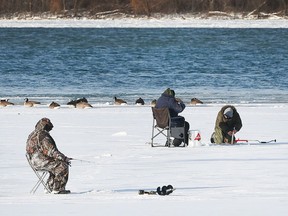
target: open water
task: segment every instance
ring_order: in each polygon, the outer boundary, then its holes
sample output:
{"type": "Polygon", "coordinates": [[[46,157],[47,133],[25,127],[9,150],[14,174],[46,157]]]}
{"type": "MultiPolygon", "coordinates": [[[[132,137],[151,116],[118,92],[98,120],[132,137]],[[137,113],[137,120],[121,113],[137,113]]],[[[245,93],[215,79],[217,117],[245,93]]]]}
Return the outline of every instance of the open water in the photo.
{"type": "Polygon", "coordinates": [[[71,99],[85,97],[93,104],[112,104],[114,95],[133,105],[137,98],[142,97],[147,104],[158,97],[168,86],[176,91],[176,96],[181,98],[188,104],[193,97],[201,99],[205,103],[241,103],[245,104],[258,103],[288,103],[288,29],[258,29],[186,28],[59,28],[0,28],[0,98],[7,98],[16,103],[22,103],[25,97],[47,103],[54,101],[65,104],[71,99]]]}

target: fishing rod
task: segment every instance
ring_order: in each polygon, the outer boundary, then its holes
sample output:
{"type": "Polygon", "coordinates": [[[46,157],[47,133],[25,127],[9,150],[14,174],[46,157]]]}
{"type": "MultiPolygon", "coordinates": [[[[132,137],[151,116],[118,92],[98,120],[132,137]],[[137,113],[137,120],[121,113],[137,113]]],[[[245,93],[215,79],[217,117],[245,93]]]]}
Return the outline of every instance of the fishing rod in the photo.
{"type": "MultiPolygon", "coordinates": [[[[234,144],[234,137],[235,131],[235,127],[234,127],[232,132],[231,143],[232,144],[234,144]]],[[[236,140],[235,141],[236,143],[236,140]]]]}
{"type": "Polygon", "coordinates": [[[91,163],[95,164],[95,162],[93,161],[85,160],[73,158],[71,158],[71,160],[83,162],[87,163],[91,163]]]}
{"type": "Polygon", "coordinates": [[[269,141],[265,141],[255,140],[241,139],[237,138],[239,139],[235,140],[236,144],[238,142],[248,142],[246,143],[253,141],[251,142],[265,143],[269,143],[276,142],[276,139],[273,139],[269,141]]]}

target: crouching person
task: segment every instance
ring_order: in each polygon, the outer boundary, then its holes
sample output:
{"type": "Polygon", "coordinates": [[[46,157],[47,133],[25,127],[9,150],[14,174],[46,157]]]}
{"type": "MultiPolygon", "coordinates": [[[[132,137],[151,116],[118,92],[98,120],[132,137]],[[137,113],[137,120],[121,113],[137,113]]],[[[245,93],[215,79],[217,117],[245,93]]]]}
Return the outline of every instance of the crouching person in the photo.
{"type": "Polygon", "coordinates": [[[32,163],[35,168],[41,170],[45,170],[49,172],[49,177],[47,180],[46,186],[50,190],[49,192],[56,194],[66,194],[71,192],[65,188],[68,181],[69,171],[69,167],[71,158],[67,157],[57,149],[56,143],[49,133],[52,129],[53,125],[48,118],[43,118],[39,120],[35,127],[35,129],[29,136],[26,145],[26,151],[29,156],[32,163]]]}
{"type": "Polygon", "coordinates": [[[240,116],[235,107],[230,105],[225,105],[227,106],[222,107],[217,116],[215,126],[215,130],[211,137],[211,143],[222,144],[222,143],[233,144],[235,143],[235,136],[234,136],[242,127],[242,122],[240,116]]]}

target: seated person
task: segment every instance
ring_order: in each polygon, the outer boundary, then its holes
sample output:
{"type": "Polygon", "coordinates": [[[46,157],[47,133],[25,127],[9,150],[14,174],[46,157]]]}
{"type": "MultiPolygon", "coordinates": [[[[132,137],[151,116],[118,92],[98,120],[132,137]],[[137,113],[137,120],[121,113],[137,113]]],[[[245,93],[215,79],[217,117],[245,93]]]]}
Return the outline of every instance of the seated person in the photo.
{"type": "Polygon", "coordinates": [[[182,100],[178,99],[175,98],[175,93],[173,89],[167,88],[162,94],[159,98],[156,103],[156,108],[168,108],[170,113],[171,120],[171,124],[177,126],[183,126],[185,123],[185,140],[181,139],[176,139],[176,137],[173,141],[173,145],[176,146],[180,146],[183,141],[188,145],[188,134],[189,128],[190,126],[188,122],[186,122],[184,117],[177,115],[180,113],[185,109],[185,105],[182,100]]]}
{"type": "Polygon", "coordinates": [[[29,135],[26,146],[26,151],[32,163],[35,168],[41,170],[45,170],[49,172],[49,177],[47,180],[47,186],[50,191],[46,191],[56,194],[65,194],[70,193],[70,190],[66,190],[65,188],[68,181],[69,169],[70,162],[71,158],[66,157],[64,154],[59,151],[54,140],[49,132],[52,130],[53,126],[52,122],[47,118],[41,118],[37,123],[33,132],[29,135]]]}

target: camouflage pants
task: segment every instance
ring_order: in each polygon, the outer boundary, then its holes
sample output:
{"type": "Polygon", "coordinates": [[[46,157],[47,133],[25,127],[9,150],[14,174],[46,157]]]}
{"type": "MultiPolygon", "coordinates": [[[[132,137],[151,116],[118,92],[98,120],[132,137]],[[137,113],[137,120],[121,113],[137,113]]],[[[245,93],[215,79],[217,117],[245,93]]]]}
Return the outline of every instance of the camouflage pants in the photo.
{"type": "Polygon", "coordinates": [[[44,168],[49,171],[49,177],[47,180],[47,185],[50,190],[60,191],[65,190],[65,187],[68,181],[69,173],[69,168],[66,162],[60,161],[52,161],[54,162],[50,162],[47,167],[44,168]]]}
{"type": "Polygon", "coordinates": [[[47,184],[48,188],[52,191],[53,190],[58,191],[65,190],[65,187],[68,181],[69,173],[69,166],[66,162],[59,160],[54,160],[52,161],[48,160],[42,161],[35,159],[34,159],[33,163],[37,169],[45,170],[49,172],[49,176],[47,180],[47,184]]]}
{"type": "MultiPolygon", "coordinates": [[[[217,145],[218,144],[226,143],[231,144],[232,138],[233,137],[227,134],[224,134],[221,129],[215,129],[214,135],[213,139],[214,137],[214,141],[217,145]]],[[[235,137],[233,139],[235,142],[235,137]]]]}

